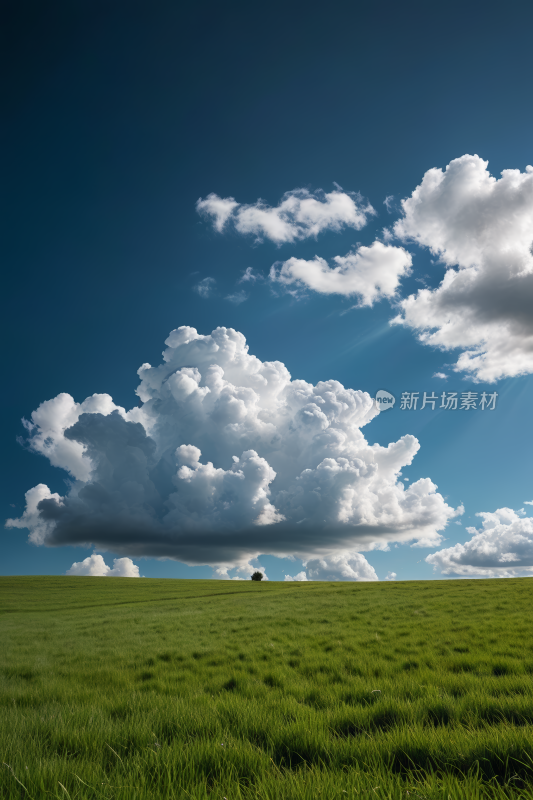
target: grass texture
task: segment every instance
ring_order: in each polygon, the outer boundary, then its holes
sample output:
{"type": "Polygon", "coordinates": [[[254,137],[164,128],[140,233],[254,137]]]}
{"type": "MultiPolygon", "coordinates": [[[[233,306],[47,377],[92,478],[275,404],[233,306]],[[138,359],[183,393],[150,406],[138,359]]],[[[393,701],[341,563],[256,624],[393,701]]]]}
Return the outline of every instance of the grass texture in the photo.
{"type": "Polygon", "coordinates": [[[533,583],[532,579],[371,583],[285,583],[71,577],[0,578],[0,797],[141,800],[148,798],[267,800],[322,798],[533,799],[533,583]]]}

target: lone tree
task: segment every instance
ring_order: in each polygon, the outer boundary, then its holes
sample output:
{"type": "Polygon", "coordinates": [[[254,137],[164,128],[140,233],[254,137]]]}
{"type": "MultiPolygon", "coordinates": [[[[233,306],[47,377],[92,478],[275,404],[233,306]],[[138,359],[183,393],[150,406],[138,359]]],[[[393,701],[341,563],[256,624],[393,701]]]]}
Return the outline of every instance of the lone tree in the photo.
{"type": "Polygon", "coordinates": [[[260,581],[262,580],[264,576],[263,575],[260,571],[255,571],[251,577],[251,580],[256,581],[260,581]]]}

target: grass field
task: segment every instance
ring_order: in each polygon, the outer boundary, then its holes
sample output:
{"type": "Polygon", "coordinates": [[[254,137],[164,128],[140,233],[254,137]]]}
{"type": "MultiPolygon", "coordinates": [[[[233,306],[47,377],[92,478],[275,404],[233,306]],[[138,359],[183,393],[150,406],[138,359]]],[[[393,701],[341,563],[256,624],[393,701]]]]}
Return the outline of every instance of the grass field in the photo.
{"type": "Polygon", "coordinates": [[[0,578],[0,798],[228,798],[444,798],[533,798],[533,580],[441,581],[390,583],[271,583],[70,577],[0,578]]]}

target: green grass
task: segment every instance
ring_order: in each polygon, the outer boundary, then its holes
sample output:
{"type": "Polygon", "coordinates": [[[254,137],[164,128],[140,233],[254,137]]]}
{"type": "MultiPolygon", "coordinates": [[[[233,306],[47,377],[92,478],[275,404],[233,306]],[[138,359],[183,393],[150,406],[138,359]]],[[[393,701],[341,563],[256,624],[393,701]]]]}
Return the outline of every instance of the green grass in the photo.
{"type": "Polygon", "coordinates": [[[383,583],[270,583],[62,577],[58,578],[0,578],[0,798],[209,798],[282,800],[296,798],[533,798],[533,580],[516,580],[383,583]]]}

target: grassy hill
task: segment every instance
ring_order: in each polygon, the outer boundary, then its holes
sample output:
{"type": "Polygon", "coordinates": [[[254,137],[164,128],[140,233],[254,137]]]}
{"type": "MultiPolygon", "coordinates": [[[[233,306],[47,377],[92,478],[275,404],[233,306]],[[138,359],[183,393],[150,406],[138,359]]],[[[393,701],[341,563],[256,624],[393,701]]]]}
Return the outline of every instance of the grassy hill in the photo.
{"type": "Polygon", "coordinates": [[[533,798],[533,580],[517,580],[378,583],[279,583],[67,577],[0,578],[0,798],[221,798],[399,798],[533,798]]]}

